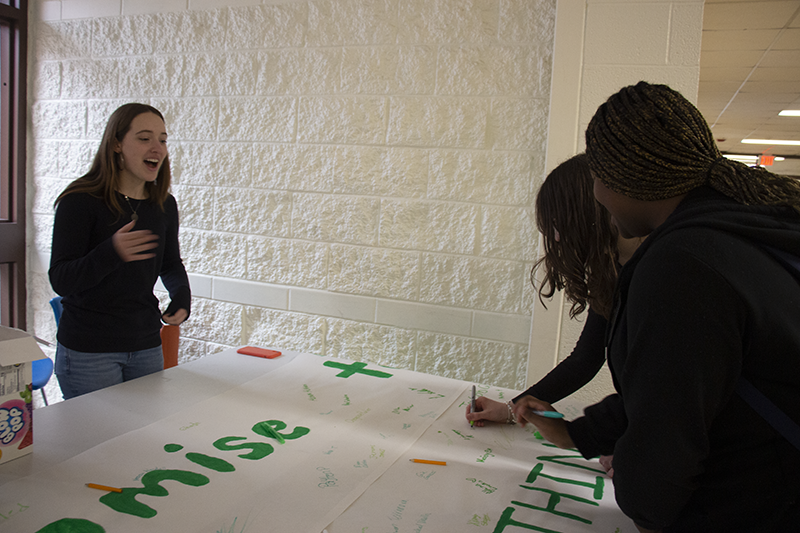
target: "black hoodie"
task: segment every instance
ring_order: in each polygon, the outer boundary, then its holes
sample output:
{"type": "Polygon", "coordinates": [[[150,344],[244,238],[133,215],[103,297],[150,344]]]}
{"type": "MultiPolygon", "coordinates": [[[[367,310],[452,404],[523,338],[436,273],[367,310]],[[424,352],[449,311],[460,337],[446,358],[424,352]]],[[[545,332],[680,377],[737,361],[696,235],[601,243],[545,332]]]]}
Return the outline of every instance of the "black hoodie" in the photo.
{"type": "Polygon", "coordinates": [[[703,187],[690,192],[668,219],[652,233],[621,271],[617,288],[617,304],[609,324],[607,355],[617,393],[585,411],[585,416],[567,425],[571,436],[584,457],[614,453],[614,480],[616,497],[621,509],[643,528],[685,532],[785,531],[788,524],[800,528],[800,453],[733,391],[742,374],[794,420],[800,423],[800,279],[764,249],[765,245],[800,257],[800,214],[792,208],[744,206],[709,188],[703,187]]]}

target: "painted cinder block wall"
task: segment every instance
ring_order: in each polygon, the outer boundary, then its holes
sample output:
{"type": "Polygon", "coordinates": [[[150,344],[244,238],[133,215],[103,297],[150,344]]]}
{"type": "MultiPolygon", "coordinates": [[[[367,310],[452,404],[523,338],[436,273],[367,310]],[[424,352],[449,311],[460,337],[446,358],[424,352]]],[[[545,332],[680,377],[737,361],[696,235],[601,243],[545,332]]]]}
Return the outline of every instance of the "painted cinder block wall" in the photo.
{"type": "MultiPolygon", "coordinates": [[[[96,97],[88,98],[86,111],[77,114],[69,102],[79,98],[64,96],[63,87],[74,87],[77,83],[62,80],[64,72],[74,72],[69,63],[80,57],[91,58],[85,44],[95,25],[117,23],[119,29],[107,32],[106,46],[116,49],[107,59],[120,60],[121,56],[137,58],[141,72],[126,71],[132,80],[117,81],[127,92],[134,82],[155,91],[157,86],[175,100],[193,101],[188,95],[197,91],[217,65],[227,63],[219,58],[224,52],[218,42],[157,44],[156,39],[187,40],[184,30],[154,29],[142,21],[159,14],[159,22],[190,16],[189,11],[214,11],[242,8],[257,4],[268,10],[270,5],[305,4],[308,13],[315,12],[317,17],[309,16],[304,31],[309,41],[297,47],[279,46],[265,39],[272,34],[262,29],[270,25],[265,17],[253,20],[252,31],[236,38],[262,39],[252,47],[262,54],[257,57],[269,56],[282,76],[267,82],[285,88],[282,96],[294,94],[296,99],[318,97],[318,101],[338,103],[341,111],[335,140],[332,131],[320,131],[321,121],[317,126],[315,140],[329,134],[325,142],[270,142],[272,166],[286,169],[269,174],[280,183],[275,189],[296,193],[323,190],[316,198],[332,203],[333,185],[318,186],[318,182],[338,180],[338,187],[358,187],[358,191],[368,190],[374,196],[411,201],[425,199],[422,180],[414,181],[411,173],[421,166],[431,168],[430,153],[441,150],[453,160],[462,161],[458,177],[454,173],[451,183],[440,182],[439,191],[459,186],[474,193],[472,199],[486,197],[486,171],[477,166],[474,158],[464,158],[477,153],[485,155],[482,168],[489,168],[496,148],[477,150],[472,146],[452,148],[453,136],[462,141],[470,136],[452,131],[454,122],[438,123],[434,103],[444,105],[443,95],[429,93],[431,85],[443,90],[446,80],[459,76],[464,98],[471,98],[473,103],[492,98],[491,110],[496,111],[505,102],[504,127],[493,127],[495,134],[519,142],[511,148],[532,157],[531,190],[535,191],[545,172],[583,148],[583,132],[596,107],[609,95],[625,85],[643,79],[667,83],[680,90],[691,99],[695,99],[699,76],[699,58],[703,0],[668,1],[634,0],[562,0],[556,3],[555,41],[552,59],[542,58],[542,76],[548,76],[547,67],[552,67],[552,86],[547,109],[546,82],[541,85],[542,93],[534,97],[501,95],[495,77],[498,71],[486,63],[487,51],[499,44],[484,33],[477,43],[469,41],[483,22],[475,22],[474,14],[497,12],[497,39],[501,37],[500,11],[514,14],[511,21],[505,18],[507,45],[541,46],[545,55],[552,30],[552,3],[535,1],[503,2],[496,0],[488,2],[348,2],[344,0],[335,3],[237,0],[109,0],[46,0],[34,3],[31,34],[34,40],[50,39],[50,57],[41,57],[34,46],[31,53],[31,103],[49,100],[49,107],[39,109],[46,120],[59,132],[50,138],[34,133],[32,119],[29,146],[29,195],[34,229],[29,230],[32,254],[29,264],[29,316],[35,316],[35,330],[42,336],[55,334],[49,311],[41,302],[51,294],[46,275],[52,214],[52,199],[67,182],[82,171],[97,144],[90,136],[98,137],[103,117],[98,117],[96,97]],[[409,113],[402,116],[410,127],[406,135],[415,139],[414,145],[378,145],[352,146],[353,142],[336,142],[339,137],[365,135],[360,129],[368,117],[365,110],[360,117],[347,117],[362,108],[354,106],[346,109],[347,102],[330,98],[331,85],[325,88],[323,74],[332,72],[323,59],[337,46],[352,59],[354,52],[368,55],[362,66],[348,76],[340,74],[342,80],[355,80],[358,87],[353,96],[383,97],[390,105],[405,95],[401,103],[415,104],[416,116],[409,113]],[[308,31],[311,27],[337,33],[330,46],[322,46],[319,36],[309,37],[308,31]],[[162,52],[171,62],[163,64],[155,50],[168,47],[197,47],[185,52],[162,52]],[[382,7],[401,6],[404,12],[393,20],[380,17],[382,7]],[[401,40],[400,35],[414,35],[422,49],[397,46],[410,43],[401,40]],[[439,67],[446,69],[448,57],[458,68],[458,72],[450,71],[449,79],[439,75],[439,67]],[[528,116],[507,105],[514,103],[535,111],[528,116]],[[139,44],[132,36],[146,32],[145,43],[139,44]],[[50,146],[49,156],[30,148],[50,146]],[[383,41],[387,27],[395,42],[383,41]],[[335,156],[319,155],[321,148],[333,151],[335,156]],[[348,167],[347,179],[335,170],[348,167]],[[422,56],[423,60],[413,60],[412,49],[422,56]],[[357,153],[361,156],[353,161],[344,155],[357,153]],[[291,60],[301,52],[305,52],[304,60],[291,60]],[[435,146],[424,148],[424,138],[435,146]],[[191,59],[175,60],[181,53],[191,59]],[[435,63],[420,63],[435,56],[435,63]],[[93,122],[86,122],[90,108],[93,122]],[[435,42],[435,36],[444,36],[441,42],[435,42]],[[401,23],[409,27],[396,28],[401,23]]],[[[195,296],[195,321],[200,310],[216,312],[213,317],[191,327],[200,331],[191,336],[190,323],[185,326],[182,350],[185,357],[194,358],[243,341],[248,327],[254,338],[278,345],[292,342],[291,346],[312,351],[314,346],[325,346],[329,355],[339,351],[345,356],[357,358],[383,357],[380,361],[401,366],[477,380],[482,378],[475,369],[485,369],[487,374],[508,375],[513,364],[498,369],[498,358],[514,357],[518,348],[528,352],[517,361],[516,377],[506,381],[511,386],[521,387],[519,378],[526,370],[523,360],[527,355],[527,383],[533,383],[569,354],[582,326],[582,322],[569,320],[565,307],[558,296],[545,310],[533,297],[527,281],[527,271],[536,251],[529,210],[524,202],[504,207],[510,215],[506,230],[494,232],[506,238],[497,242],[513,243],[521,253],[523,267],[520,313],[490,312],[477,308],[425,304],[396,298],[395,294],[421,294],[402,282],[407,279],[401,258],[414,254],[405,248],[381,250],[379,246],[329,243],[326,250],[314,256],[318,243],[284,237],[260,238],[274,246],[262,252],[260,275],[269,277],[255,280],[223,270],[230,260],[240,259],[248,250],[235,246],[242,239],[235,230],[223,238],[225,230],[213,230],[216,194],[226,184],[240,194],[248,197],[250,182],[242,181],[243,174],[259,181],[269,169],[254,152],[237,142],[182,142],[175,127],[187,130],[192,123],[194,110],[185,108],[184,112],[169,117],[172,137],[173,162],[178,159],[177,149],[183,148],[183,175],[174,189],[181,205],[184,228],[184,255],[189,259],[186,233],[192,233],[198,241],[203,238],[210,251],[216,245],[220,251],[195,260],[198,265],[203,260],[205,270],[198,268],[191,274],[195,296]],[[320,278],[313,275],[332,250],[340,253],[351,252],[353,261],[339,261],[327,289],[319,289],[310,282],[305,286],[279,281],[288,276],[306,280],[320,278]],[[436,347],[422,356],[430,364],[417,366],[419,339],[424,345],[436,347]],[[341,287],[372,287],[373,295],[342,291],[341,287]],[[401,326],[378,322],[377,316],[392,316],[401,326]],[[472,335],[464,335],[464,317],[472,318],[472,335]],[[460,367],[463,373],[447,374],[448,370],[460,367]],[[439,330],[442,323],[448,324],[448,334],[439,330]],[[301,343],[311,339],[312,349],[301,343]],[[186,125],[174,124],[176,118],[183,120],[186,125]],[[260,327],[257,320],[270,321],[260,327]],[[526,235],[527,243],[523,245],[521,235],[526,235]],[[481,336],[489,337],[488,341],[480,341],[481,336]],[[462,326],[453,332],[456,323],[462,326]]],[[[440,287],[440,292],[458,298],[451,287],[462,288],[460,295],[477,289],[492,290],[496,282],[495,273],[467,278],[470,256],[440,252],[431,254],[431,259],[449,257],[449,283],[440,287]]],[[[574,395],[585,401],[594,401],[612,391],[607,372],[574,395]]],[[[242,77],[239,66],[228,66],[217,98],[231,97],[242,77]]],[[[413,242],[435,242],[435,228],[426,219],[423,224],[413,222],[405,229],[418,228],[413,242]]],[[[356,231],[325,227],[317,221],[312,229],[305,225],[306,233],[339,231],[338,235],[358,235],[356,231]]],[[[207,20],[206,26],[210,32],[219,21],[219,15],[207,20]]],[[[231,209],[243,209],[234,199],[224,202],[231,209]]],[[[411,287],[422,286],[420,270],[411,287]]],[[[337,188],[335,194],[344,196],[353,191],[337,188]]],[[[242,229],[232,217],[223,222],[242,229]]],[[[117,95],[120,103],[128,100],[126,93],[117,95]]],[[[258,215],[242,213],[258,223],[258,215]]],[[[286,40],[290,38],[285,27],[280,35],[286,40]]],[[[445,168],[441,154],[437,169],[445,168]]],[[[506,383],[489,377],[485,382],[506,383]]],[[[151,99],[157,105],[165,98],[151,99]]],[[[244,65],[253,65],[250,61],[242,59],[244,65]]],[[[306,204],[313,206],[313,195],[306,204]]],[[[251,98],[251,104],[257,105],[256,98],[251,98]]],[[[270,197],[277,206],[277,197],[270,197]]]]}
{"type": "Polygon", "coordinates": [[[180,248],[194,289],[192,316],[181,329],[181,361],[195,359],[231,346],[253,344],[367,361],[518,389],[525,385],[533,292],[527,277],[538,245],[530,205],[543,175],[555,11],[555,0],[321,0],[270,2],[153,2],[65,0],[36,3],[31,25],[29,175],[31,260],[29,270],[29,316],[37,335],[53,340],[56,331],[47,301],[53,295],[47,277],[55,197],[70,181],[87,170],[108,116],[120,104],[134,100],[152,104],[165,114],[176,198],[181,214],[180,248]]]}

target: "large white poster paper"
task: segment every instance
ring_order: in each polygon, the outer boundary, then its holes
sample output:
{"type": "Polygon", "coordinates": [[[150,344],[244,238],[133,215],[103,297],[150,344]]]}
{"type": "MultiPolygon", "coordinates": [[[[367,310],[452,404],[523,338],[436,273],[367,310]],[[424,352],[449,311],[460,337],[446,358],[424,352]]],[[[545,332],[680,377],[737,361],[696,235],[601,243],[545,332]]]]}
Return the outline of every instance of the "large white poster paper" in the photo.
{"type": "Polygon", "coordinates": [[[163,531],[227,533],[264,532],[319,532],[339,515],[422,435],[432,422],[465,393],[466,383],[428,375],[303,354],[268,374],[144,428],[113,439],[40,474],[6,484],[0,497],[0,531],[79,533],[163,531]],[[122,493],[106,493],[84,487],[87,481],[122,488],[122,493]]]}
{"type": "MultiPolygon", "coordinates": [[[[520,533],[526,531],[553,533],[636,533],[635,525],[618,508],[614,499],[613,485],[598,462],[584,460],[577,451],[562,450],[542,440],[534,428],[494,424],[472,428],[464,417],[466,402],[457,402],[429,428],[411,449],[393,465],[341,516],[328,526],[328,533],[379,532],[406,533],[471,533],[520,533]],[[410,463],[411,458],[426,458],[446,462],[446,466],[410,463]]],[[[504,389],[483,387],[478,393],[505,402],[517,394],[504,389]]],[[[558,408],[570,418],[581,414],[575,406],[560,404],[558,408]]]]}

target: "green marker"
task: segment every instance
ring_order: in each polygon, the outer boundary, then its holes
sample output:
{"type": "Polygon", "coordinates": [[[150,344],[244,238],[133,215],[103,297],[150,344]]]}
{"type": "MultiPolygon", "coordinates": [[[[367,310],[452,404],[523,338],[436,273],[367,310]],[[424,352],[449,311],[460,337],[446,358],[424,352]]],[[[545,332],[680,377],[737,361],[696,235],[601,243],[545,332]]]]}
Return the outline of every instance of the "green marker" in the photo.
{"type": "MultiPolygon", "coordinates": [[[[470,412],[474,414],[476,407],[476,388],[474,384],[472,387],[471,395],[470,412]]],[[[470,421],[470,426],[474,428],[474,421],[470,421]]]]}
{"type": "Polygon", "coordinates": [[[271,437],[277,440],[280,444],[284,444],[285,440],[283,436],[276,431],[271,425],[265,422],[261,422],[260,425],[271,437]]]}

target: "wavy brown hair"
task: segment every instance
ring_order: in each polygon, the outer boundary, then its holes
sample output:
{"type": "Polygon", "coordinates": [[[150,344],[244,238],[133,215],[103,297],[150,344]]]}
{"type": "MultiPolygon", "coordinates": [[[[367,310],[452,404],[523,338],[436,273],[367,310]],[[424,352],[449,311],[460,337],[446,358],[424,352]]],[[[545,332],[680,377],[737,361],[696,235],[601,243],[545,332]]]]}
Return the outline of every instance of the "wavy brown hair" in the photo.
{"type": "MultiPolygon", "coordinates": [[[[111,210],[122,216],[123,210],[116,193],[119,186],[121,163],[121,155],[115,152],[115,144],[121,141],[130,129],[133,119],[143,113],[152,113],[164,120],[163,114],[154,107],[139,103],[129,103],[120,107],[113,112],[108,121],[99,147],[89,171],[69,184],[57,198],[53,205],[58,204],[62,198],[73,193],[87,193],[95,197],[102,198],[111,210]]],[[[155,203],[163,210],[164,203],[169,194],[171,181],[170,162],[167,154],[154,182],[144,184],[148,195],[148,200],[155,203]]]]}
{"type": "Polygon", "coordinates": [[[544,270],[544,276],[538,294],[541,302],[552,297],[557,290],[564,290],[567,298],[571,303],[570,317],[574,318],[589,306],[597,313],[608,318],[612,306],[613,294],[618,272],[617,231],[607,210],[594,199],[592,179],[586,154],[580,154],[562,163],[548,175],[538,192],[535,205],[537,225],[543,237],[545,254],[536,262],[531,271],[531,281],[536,287],[535,272],[542,266],[544,270]]]}

